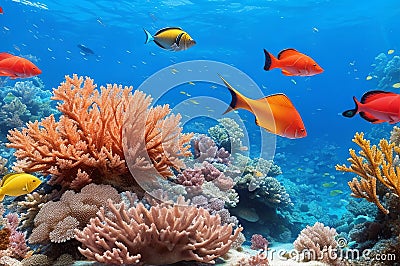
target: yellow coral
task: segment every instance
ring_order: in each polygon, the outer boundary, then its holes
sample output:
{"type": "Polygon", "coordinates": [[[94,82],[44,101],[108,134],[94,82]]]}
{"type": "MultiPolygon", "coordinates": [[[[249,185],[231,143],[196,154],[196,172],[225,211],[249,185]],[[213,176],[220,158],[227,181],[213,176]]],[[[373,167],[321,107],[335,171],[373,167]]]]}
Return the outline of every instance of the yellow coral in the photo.
{"type": "Polygon", "coordinates": [[[393,152],[400,155],[400,147],[396,146],[395,143],[390,143],[385,139],[381,139],[379,143],[379,148],[375,145],[371,146],[369,140],[364,139],[364,133],[356,133],[353,140],[361,149],[358,156],[354,149],[348,149],[351,157],[347,160],[352,164],[349,167],[345,165],[336,165],[336,170],[346,172],[352,172],[361,177],[361,181],[354,177],[348,184],[353,193],[352,194],[353,197],[364,198],[371,202],[375,203],[377,206],[383,213],[388,214],[389,212],[381,203],[376,193],[377,179],[379,181],[397,195],[400,196],[400,167],[393,164],[393,152]]]}

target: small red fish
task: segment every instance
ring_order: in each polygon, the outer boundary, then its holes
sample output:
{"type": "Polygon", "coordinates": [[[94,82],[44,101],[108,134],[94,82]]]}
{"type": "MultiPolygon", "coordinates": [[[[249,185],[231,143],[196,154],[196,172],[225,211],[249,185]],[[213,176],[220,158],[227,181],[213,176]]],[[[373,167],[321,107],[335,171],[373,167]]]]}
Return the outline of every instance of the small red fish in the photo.
{"type": "Polygon", "coordinates": [[[3,14],[3,9],[0,5],[0,14],[3,14]]]}
{"type": "Polygon", "coordinates": [[[283,74],[287,76],[310,76],[322,73],[323,70],[313,59],[306,55],[301,53],[294,49],[290,48],[281,51],[278,55],[278,58],[274,57],[274,56],[264,49],[265,61],[264,70],[268,71],[275,68],[281,68],[283,74]]]}
{"type": "Polygon", "coordinates": [[[0,53],[0,76],[7,76],[12,79],[21,78],[27,78],[35,76],[40,74],[43,72],[39,68],[30,61],[24,58],[10,54],[6,53],[0,53]]]}
{"type": "Polygon", "coordinates": [[[370,122],[376,124],[386,122],[392,124],[400,122],[400,94],[378,90],[374,90],[365,93],[362,97],[360,103],[354,96],[353,99],[356,105],[355,109],[351,109],[343,112],[343,116],[350,118],[359,113],[361,117],[370,122]]]}

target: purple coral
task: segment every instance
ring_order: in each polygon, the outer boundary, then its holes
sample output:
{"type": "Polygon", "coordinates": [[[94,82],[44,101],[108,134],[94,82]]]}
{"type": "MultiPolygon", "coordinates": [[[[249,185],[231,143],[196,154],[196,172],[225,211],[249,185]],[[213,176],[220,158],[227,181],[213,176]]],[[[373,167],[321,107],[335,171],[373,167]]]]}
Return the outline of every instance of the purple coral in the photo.
{"type": "Polygon", "coordinates": [[[227,165],[230,163],[230,153],[223,148],[219,148],[211,138],[203,134],[198,134],[194,137],[193,137],[191,143],[194,148],[194,157],[197,161],[202,162],[207,161],[212,163],[213,162],[221,163],[227,165]]]}
{"type": "Polygon", "coordinates": [[[259,234],[253,234],[251,238],[251,249],[257,250],[260,249],[266,250],[268,246],[269,243],[268,240],[261,235],[259,234]]]}
{"type": "Polygon", "coordinates": [[[6,228],[10,229],[11,234],[9,239],[10,243],[7,250],[6,249],[6,254],[10,254],[11,257],[18,258],[24,258],[26,255],[28,251],[28,246],[26,245],[26,241],[25,234],[17,230],[18,225],[19,223],[19,219],[18,215],[13,213],[9,213],[6,217],[6,228]]]}

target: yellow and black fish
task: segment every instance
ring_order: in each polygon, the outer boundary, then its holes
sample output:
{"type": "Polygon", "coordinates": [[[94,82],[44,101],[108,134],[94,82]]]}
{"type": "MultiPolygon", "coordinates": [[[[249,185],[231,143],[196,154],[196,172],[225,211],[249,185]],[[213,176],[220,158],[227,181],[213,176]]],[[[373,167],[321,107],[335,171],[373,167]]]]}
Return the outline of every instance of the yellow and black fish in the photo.
{"type": "Polygon", "coordinates": [[[167,50],[178,51],[185,50],[196,44],[195,40],[191,38],[191,36],[180,28],[176,27],[169,27],[167,28],[163,28],[158,31],[153,35],[144,29],[146,35],[146,39],[145,44],[149,43],[149,42],[153,41],[160,47],[167,50]]]}

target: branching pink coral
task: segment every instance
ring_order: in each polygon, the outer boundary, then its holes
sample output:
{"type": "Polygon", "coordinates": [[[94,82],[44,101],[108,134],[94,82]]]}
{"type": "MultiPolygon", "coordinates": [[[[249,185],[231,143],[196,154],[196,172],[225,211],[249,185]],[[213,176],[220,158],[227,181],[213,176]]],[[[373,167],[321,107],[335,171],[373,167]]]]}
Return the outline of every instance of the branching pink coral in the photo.
{"type": "Polygon", "coordinates": [[[163,207],[159,205],[151,207],[149,211],[140,202],[136,207],[132,207],[126,210],[124,203],[117,207],[109,200],[109,207],[111,214],[106,214],[103,208],[97,213],[98,217],[91,219],[89,225],[81,231],[76,230],[76,239],[83,243],[84,248],[79,248],[80,252],[88,258],[102,263],[117,264],[141,264],[145,263],[159,265],[173,263],[180,261],[196,261],[208,263],[214,263],[214,259],[225,254],[229,249],[232,243],[238,236],[242,228],[238,228],[233,232],[232,224],[228,225],[221,225],[220,217],[211,215],[204,209],[191,206],[178,205],[163,207]]]}
{"type": "Polygon", "coordinates": [[[10,142],[6,146],[16,149],[15,154],[18,160],[15,166],[25,172],[34,172],[39,171],[46,175],[51,174],[50,185],[59,184],[65,189],[73,189],[78,190],[88,183],[107,183],[126,188],[135,183],[129,173],[125,160],[123,136],[129,137],[129,141],[125,141],[125,149],[132,149],[136,148],[141,152],[133,154],[131,150],[128,154],[139,155],[134,158],[147,166],[154,165],[160,175],[165,176],[171,175],[170,165],[178,169],[184,164],[178,157],[190,154],[186,145],[192,135],[183,135],[179,126],[180,116],[169,115],[170,111],[169,106],[158,106],[150,109],[151,98],[140,91],[135,91],[132,96],[132,87],[124,87],[115,85],[108,85],[97,90],[92,79],[79,77],[73,74],[73,78],[66,76],[66,81],[53,91],[54,95],[51,99],[61,101],[57,108],[63,113],[58,121],[52,115],[42,120],[28,123],[27,127],[20,131],[16,129],[10,131],[8,137],[10,142]],[[141,120],[140,124],[128,124],[134,119],[141,120]]]}

